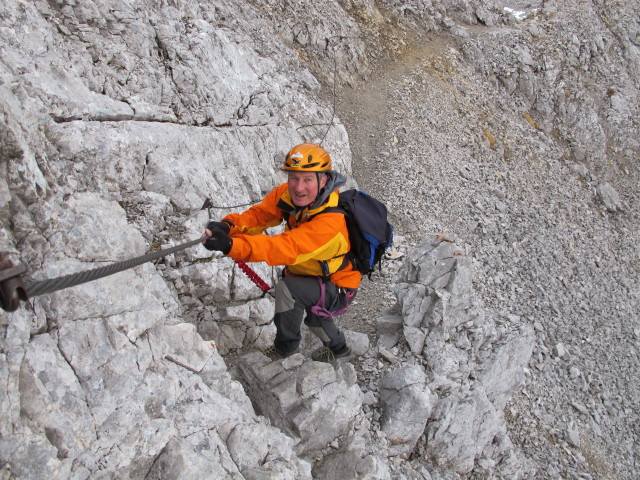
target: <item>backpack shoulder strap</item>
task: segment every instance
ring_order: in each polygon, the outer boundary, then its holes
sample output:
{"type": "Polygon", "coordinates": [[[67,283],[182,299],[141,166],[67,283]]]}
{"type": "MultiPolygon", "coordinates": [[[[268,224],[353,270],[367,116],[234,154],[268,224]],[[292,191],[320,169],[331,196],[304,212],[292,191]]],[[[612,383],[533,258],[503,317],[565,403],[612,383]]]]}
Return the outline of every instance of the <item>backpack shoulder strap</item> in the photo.
{"type": "Polygon", "coordinates": [[[328,207],[323,210],[312,217],[310,218],[312,218],[323,213],[333,213],[331,212],[341,213],[346,215],[347,213],[344,209],[338,206],[334,206],[336,207],[328,207]]]}

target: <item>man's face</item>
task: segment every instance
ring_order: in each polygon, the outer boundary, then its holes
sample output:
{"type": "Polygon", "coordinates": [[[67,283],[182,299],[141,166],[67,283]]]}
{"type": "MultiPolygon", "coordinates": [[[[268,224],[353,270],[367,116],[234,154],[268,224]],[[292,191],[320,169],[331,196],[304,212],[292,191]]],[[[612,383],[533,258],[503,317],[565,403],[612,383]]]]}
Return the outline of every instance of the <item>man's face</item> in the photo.
{"type": "Polygon", "coordinates": [[[290,171],[288,177],[288,189],[292,200],[295,205],[301,207],[311,204],[316,198],[319,192],[325,185],[327,181],[326,175],[321,178],[319,184],[318,182],[316,172],[304,172],[290,171]]]}

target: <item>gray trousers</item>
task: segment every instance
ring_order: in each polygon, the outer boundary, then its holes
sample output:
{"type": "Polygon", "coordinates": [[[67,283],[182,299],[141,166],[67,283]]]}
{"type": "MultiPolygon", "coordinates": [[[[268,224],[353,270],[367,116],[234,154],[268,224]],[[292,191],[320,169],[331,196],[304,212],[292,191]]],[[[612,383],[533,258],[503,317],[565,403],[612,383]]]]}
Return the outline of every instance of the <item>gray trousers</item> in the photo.
{"type": "MultiPolygon", "coordinates": [[[[275,312],[274,321],[277,331],[274,343],[277,348],[285,353],[297,349],[301,340],[301,327],[303,319],[305,323],[315,335],[319,337],[325,346],[337,351],[343,348],[346,343],[344,335],[338,328],[332,317],[323,317],[312,314],[309,309],[316,304],[320,297],[320,287],[315,277],[283,277],[275,287],[275,312]]],[[[328,280],[325,284],[325,308],[330,311],[336,311],[345,305],[345,293],[340,291],[336,285],[328,280]]]]}

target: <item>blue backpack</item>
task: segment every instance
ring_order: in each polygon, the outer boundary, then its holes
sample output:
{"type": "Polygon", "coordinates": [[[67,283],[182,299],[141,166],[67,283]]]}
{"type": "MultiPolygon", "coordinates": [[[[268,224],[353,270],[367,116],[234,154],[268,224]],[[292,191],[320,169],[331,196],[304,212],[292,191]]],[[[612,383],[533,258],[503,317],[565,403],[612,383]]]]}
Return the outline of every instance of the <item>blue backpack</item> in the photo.
{"type": "Polygon", "coordinates": [[[338,207],[328,207],[325,211],[341,212],[345,214],[351,248],[347,255],[356,270],[370,278],[376,264],[380,267],[382,258],[386,250],[391,246],[393,239],[393,226],[388,222],[386,206],[378,200],[359,190],[351,189],[340,193],[338,207]]]}

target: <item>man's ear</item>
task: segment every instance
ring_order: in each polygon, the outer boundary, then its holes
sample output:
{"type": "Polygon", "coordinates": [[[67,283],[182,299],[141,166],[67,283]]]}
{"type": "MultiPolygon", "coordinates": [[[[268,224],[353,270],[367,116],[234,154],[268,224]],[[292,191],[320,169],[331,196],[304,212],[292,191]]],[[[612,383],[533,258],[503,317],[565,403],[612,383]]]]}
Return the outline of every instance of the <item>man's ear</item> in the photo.
{"type": "Polygon", "coordinates": [[[328,178],[327,175],[323,175],[321,179],[320,180],[319,186],[319,190],[322,190],[325,186],[327,182],[328,178]]]}

